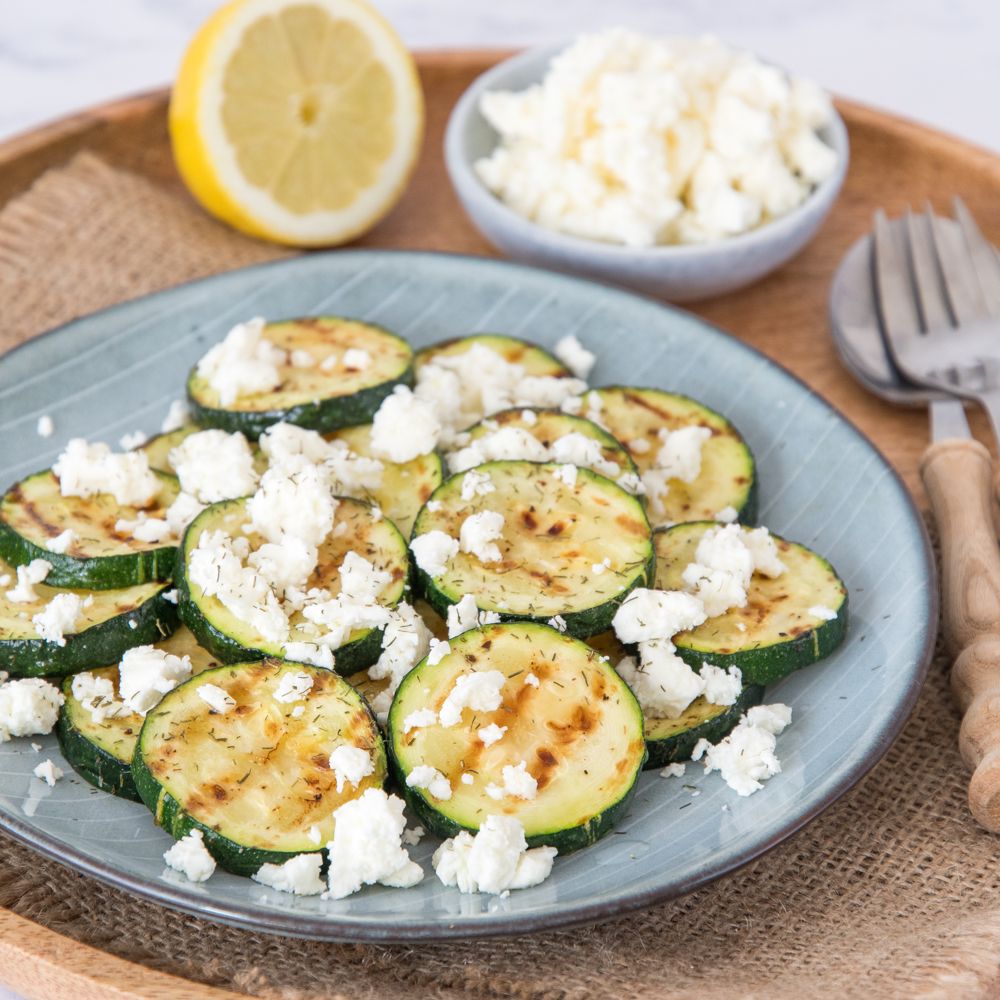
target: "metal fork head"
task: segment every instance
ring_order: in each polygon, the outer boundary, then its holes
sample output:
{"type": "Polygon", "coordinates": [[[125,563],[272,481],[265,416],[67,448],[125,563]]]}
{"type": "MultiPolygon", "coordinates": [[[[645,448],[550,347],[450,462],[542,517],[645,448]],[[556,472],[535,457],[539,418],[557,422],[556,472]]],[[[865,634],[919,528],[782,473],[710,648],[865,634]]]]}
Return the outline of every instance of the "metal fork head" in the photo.
{"type": "Polygon", "coordinates": [[[978,400],[988,411],[1000,443],[1000,257],[979,230],[963,202],[955,198],[956,220],[938,218],[929,207],[920,217],[908,212],[903,219],[890,222],[882,211],[876,213],[873,246],[873,272],[879,316],[888,351],[901,374],[911,383],[978,400]]]}

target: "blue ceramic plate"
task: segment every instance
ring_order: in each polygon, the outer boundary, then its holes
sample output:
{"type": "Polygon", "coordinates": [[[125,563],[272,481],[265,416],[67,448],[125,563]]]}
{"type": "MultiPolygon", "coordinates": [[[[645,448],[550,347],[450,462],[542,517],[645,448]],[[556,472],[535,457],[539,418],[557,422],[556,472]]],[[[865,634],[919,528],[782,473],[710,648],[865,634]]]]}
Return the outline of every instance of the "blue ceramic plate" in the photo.
{"type": "Polygon", "coordinates": [[[23,739],[0,745],[0,825],[34,849],[117,886],[203,917],[252,928],[316,938],[392,940],[511,934],[597,920],[685,893],[746,863],[793,833],[850,788],[883,755],[910,711],[931,651],[936,613],[931,564],[921,522],[901,482],[869,442],[805,386],[761,355],[690,315],[611,289],[553,274],[489,260],[403,252],[340,252],[314,255],[226,274],[150,296],[81,319],[19,347],[0,361],[0,480],[7,484],[51,463],[70,435],[116,442],[125,431],[157,431],[170,401],[181,395],[188,368],[239,319],[332,313],[373,320],[407,337],[415,347],[474,331],[503,331],[549,345],[572,331],[599,356],[592,384],[629,383],[686,392],[733,418],[757,455],[762,491],[761,522],[828,555],[850,587],[853,621],[846,645],[831,658],[772,687],[768,697],[794,707],[793,725],[778,739],[783,771],[752,797],[739,798],[715,775],[690,765],[684,781],[644,773],[634,804],[617,831],[590,849],[558,860],[547,882],[504,898],[462,894],[439,883],[429,865],[436,842],[427,837],[413,853],[429,874],[414,890],[369,887],[342,902],[291,897],[220,871],[209,882],[195,886],[165,869],[161,855],[171,842],[141,806],[95,791],[61,761],[55,736],[42,738],[39,754],[23,739]],[[51,790],[31,772],[48,755],[68,774],[51,790]],[[35,434],[40,415],[51,414],[57,433],[45,441],[35,434]]]}

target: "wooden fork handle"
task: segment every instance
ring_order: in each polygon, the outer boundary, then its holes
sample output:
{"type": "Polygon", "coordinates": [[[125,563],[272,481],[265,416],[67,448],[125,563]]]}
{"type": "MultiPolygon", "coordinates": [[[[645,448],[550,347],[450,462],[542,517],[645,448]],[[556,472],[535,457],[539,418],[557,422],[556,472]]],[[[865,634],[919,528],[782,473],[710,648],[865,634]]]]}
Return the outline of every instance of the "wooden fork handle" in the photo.
{"type": "Polygon", "coordinates": [[[1000,552],[993,526],[993,470],[989,451],[974,440],[954,439],[931,444],[922,457],[921,474],[936,518],[942,549],[942,596],[944,637],[950,652],[955,656],[951,674],[952,686],[964,715],[959,734],[959,751],[973,773],[969,786],[969,807],[975,819],[989,831],[1000,832],[1000,552]]]}

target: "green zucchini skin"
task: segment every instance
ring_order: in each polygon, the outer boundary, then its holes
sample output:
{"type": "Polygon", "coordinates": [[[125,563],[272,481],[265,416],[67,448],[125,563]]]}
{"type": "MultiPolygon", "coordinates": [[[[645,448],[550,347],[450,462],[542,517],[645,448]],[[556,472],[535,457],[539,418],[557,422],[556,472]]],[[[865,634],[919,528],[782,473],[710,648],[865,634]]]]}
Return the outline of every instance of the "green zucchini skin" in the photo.
{"type": "MultiPolygon", "coordinates": [[[[63,755],[77,773],[91,784],[101,790],[121,798],[138,802],[142,801],[135,784],[130,766],[88,739],[73,725],[63,705],[58,718],[56,732],[63,755]]],[[[64,693],[68,694],[72,680],[68,679],[64,684],[64,693]]]]}
{"type": "MultiPolygon", "coordinates": [[[[734,608],[692,630],[673,637],[678,655],[696,671],[705,662],[724,668],[739,667],[746,685],[767,685],[828,656],[844,641],[849,624],[849,597],[847,588],[829,561],[807,547],[772,534],[780,557],[789,569],[773,581],[753,575],[746,608],[734,608]],[[808,608],[819,603],[836,612],[835,619],[817,621],[806,613],[808,608]],[[746,628],[741,634],[734,631],[730,623],[742,620],[746,628]],[[784,616],[791,624],[776,627],[773,616],[784,616]],[[722,633],[728,637],[725,643],[717,637],[722,633]]],[[[677,560],[674,545],[683,545],[682,552],[692,553],[704,531],[717,525],[715,521],[697,521],[657,530],[653,540],[657,552],[656,587],[676,590],[687,558],[677,560]]]]}
{"type": "MultiPolygon", "coordinates": [[[[412,386],[414,381],[413,353],[408,343],[401,337],[375,324],[336,316],[314,316],[276,321],[266,324],[272,335],[287,327],[323,329],[324,324],[330,325],[327,334],[314,333],[317,343],[329,343],[330,348],[338,346],[335,332],[337,323],[354,324],[367,328],[369,334],[392,342],[407,356],[407,363],[383,381],[348,394],[324,396],[321,391],[310,394],[311,398],[288,406],[255,410],[213,405],[199,397],[197,364],[190,372],[186,387],[191,419],[203,428],[217,428],[232,433],[239,431],[254,441],[270,427],[279,422],[286,422],[321,432],[328,432],[350,426],[370,423],[383,400],[399,385],[412,386]]],[[[336,387],[337,377],[331,375],[329,382],[331,388],[336,387]]]]}
{"type": "Polygon", "coordinates": [[[179,624],[178,607],[164,597],[171,585],[165,584],[159,592],[136,608],[91,626],[80,633],[67,635],[65,647],[37,638],[18,638],[0,639],[0,668],[15,677],[40,677],[54,675],[69,675],[91,668],[117,662],[128,649],[137,646],[157,643],[171,634],[179,624]],[[135,628],[128,627],[130,621],[135,621],[135,628]]]}
{"type": "Polygon", "coordinates": [[[549,350],[529,341],[507,334],[482,332],[438,342],[416,352],[413,365],[417,370],[425,364],[432,363],[438,356],[452,356],[462,353],[477,344],[492,350],[510,363],[522,364],[529,376],[543,376],[566,377],[571,373],[549,350]]]}
{"type": "Polygon", "coordinates": [[[412,386],[414,381],[412,366],[398,378],[360,391],[352,396],[318,400],[281,410],[257,411],[237,411],[211,407],[198,402],[189,389],[187,395],[191,416],[202,428],[217,428],[230,433],[241,432],[250,440],[256,440],[274,424],[285,422],[320,432],[328,432],[355,425],[370,423],[384,399],[392,393],[397,385],[412,386]]]}
{"type": "MultiPolygon", "coordinates": [[[[34,480],[51,475],[51,470],[46,469],[27,477],[9,489],[0,502],[0,558],[15,567],[39,558],[48,561],[52,567],[44,582],[50,586],[75,589],[101,590],[122,588],[149,582],[171,580],[178,547],[173,543],[146,550],[85,557],[52,552],[22,535],[9,522],[9,509],[22,502],[22,489],[34,480]]],[[[159,477],[177,489],[176,478],[158,472],[159,477]]]]}
{"type": "Polygon", "coordinates": [[[761,704],[766,689],[761,685],[751,684],[744,686],[736,702],[720,713],[699,724],[662,738],[650,738],[648,724],[646,742],[648,754],[646,769],[661,768],[672,763],[689,761],[695,745],[702,738],[713,744],[722,740],[737,724],[748,708],[761,704]]]}

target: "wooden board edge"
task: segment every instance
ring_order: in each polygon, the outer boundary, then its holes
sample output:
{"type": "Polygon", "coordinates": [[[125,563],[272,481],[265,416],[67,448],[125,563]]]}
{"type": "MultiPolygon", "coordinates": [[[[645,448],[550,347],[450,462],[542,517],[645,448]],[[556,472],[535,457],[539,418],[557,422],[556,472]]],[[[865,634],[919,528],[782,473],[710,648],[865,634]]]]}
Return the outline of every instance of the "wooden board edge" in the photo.
{"type": "Polygon", "coordinates": [[[195,983],[130,962],[61,935],[27,919],[0,908],[0,983],[29,1000],[238,1000],[244,995],[195,983]]]}

